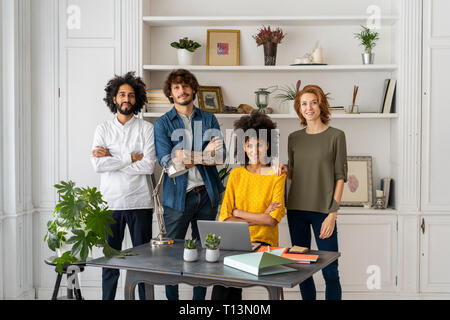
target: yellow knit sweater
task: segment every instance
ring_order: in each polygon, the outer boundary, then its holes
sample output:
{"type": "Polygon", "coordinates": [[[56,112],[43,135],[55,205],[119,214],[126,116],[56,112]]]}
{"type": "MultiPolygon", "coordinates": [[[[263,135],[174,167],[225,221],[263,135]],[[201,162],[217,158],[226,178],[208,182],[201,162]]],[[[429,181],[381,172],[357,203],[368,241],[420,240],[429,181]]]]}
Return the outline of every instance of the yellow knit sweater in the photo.
{"type": "MultiPolygon", "coordinates": [[[[249,172],[244,166],[234,169],[230,172],[220,213],[219,220],[223,221],[232,216],[232,212],[234,208],[252,213],[264,213],[268,206],[273,202],[277,202],[282,205],[278,208],[269,214],[280,223],[285,214],[285,210],[284,193],[285,189],[286,175],[277,176],[273,170],[266,174],[256,174],[249,172]]],[[[274,226],[262,225],[249,226],[251,241],[253,242],[258,241],[265,242],[273,246],[278,246],[278,240],[279,236],[278,229],[278,225],[274,226]]]]}

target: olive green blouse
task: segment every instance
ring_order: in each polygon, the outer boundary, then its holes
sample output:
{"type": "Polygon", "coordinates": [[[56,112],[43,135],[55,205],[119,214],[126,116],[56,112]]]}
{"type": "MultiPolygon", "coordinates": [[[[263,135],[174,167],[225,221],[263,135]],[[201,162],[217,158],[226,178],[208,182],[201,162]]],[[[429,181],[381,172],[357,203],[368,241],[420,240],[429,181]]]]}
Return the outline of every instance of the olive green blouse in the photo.
{"type": "Polygon", "coordinates": [[[289,161],[288,165],[291,176],[291,184],[288,195],[287,210],[299,210],[326,213],[337,211],[339,207],[338,203],[334,200],[334,193],[336,182],[341,179],[347,180],[347,162],[346,141],[344,132],[338,129],[329,126],[325,131],[317,134],[307,134],[305,129],[291,133],[288,138],[288,153],[289,161]]]}

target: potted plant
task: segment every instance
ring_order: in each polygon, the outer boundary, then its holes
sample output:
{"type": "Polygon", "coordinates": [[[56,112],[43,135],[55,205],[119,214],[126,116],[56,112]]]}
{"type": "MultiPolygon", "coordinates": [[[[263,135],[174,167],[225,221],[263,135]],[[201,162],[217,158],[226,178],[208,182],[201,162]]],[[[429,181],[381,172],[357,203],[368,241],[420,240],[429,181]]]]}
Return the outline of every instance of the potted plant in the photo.
{"type": "Polygon", "coordinates": [[[207,249],[206,250],[206,261],[211,262],[217,262],[219,259],[220,254],[218,246],[219,246],[221,239],[219,235],[208,233],[206,237],[205,244],[207,249]]]}
{"type": "Polygon", "coordinates": [[[172,42],[170,45],[175,48],[179,50],[177,50],[178,58],[178,63],[181,65],[192,65],[193,58],[193,54],[195,50],[202,46],[199,43],[192,40],[188,39],[188,37],[184,37],[177,42],[172,42]]]}
{"type": "Polygon", "coordinates": [[[196,239],[186,239],[184,243],[184,248],[183,257],[184,261],[191,262],[198,260],[197,241],[196,239]]]}
{"type": "Polygon", "coordinates": [[[257,46],[264,45],[264,59],[265,65],[275,65],[276,59],[277,45],[281,43],[282,40],[286,35],[279,27],[274,30],[272,30],[270,26],[267,27],[263,26],[262,28],[258,29],[258,33],[252,37],[256,40],[257,46]]]}
{"type": "Polygon", "coordinates": [[[280,99],[284,102],[288,102],[288,113],[296,114],[294,107],[294,100],[297,93],[299,92],[301,84],[301,80],[298,80],[295,86],[293,86],[295,85],[282,87],[279,90],[283,92],[278,94],[274,97],[280,99]]]}
{"type": "Polygon", "coordinates": [[[379,39],[379,33],[368,28],[363,26],[361,26],[363,30],[359,33],[355,33],[354,36],[357,39],[361,41],[360,45],[365,47],[365,52],[362,54],[363,64],[373,64],[374,60],[374,55],[375,55],[372,51],[375,46],[376,46],[376,43],[379,39]]]}
{"type": "Polygon", "coordinates": [[[44,238],[51,250],[56,252],[58,257],[53,261],[61,274],[63,270],[63,265],[78,262],[85,262],[93,247],[103,248],[103,254],[107,257],[111,257],[115,255],[120,255],[120,252],[110,247],[105,239],[107,234],[113,235],[109,225],[116,223],[114,219],[109,216],[113,213],[108,208],[99,191],[95,188],[86,187],[82,188],[76,187],[74,182],[70,181],[61,181],[60,184],[56,184],[55,187],[59,196],[59,200],[55,207],[53,214],[53,218],[47,223],[47,232],[44,238]]]}

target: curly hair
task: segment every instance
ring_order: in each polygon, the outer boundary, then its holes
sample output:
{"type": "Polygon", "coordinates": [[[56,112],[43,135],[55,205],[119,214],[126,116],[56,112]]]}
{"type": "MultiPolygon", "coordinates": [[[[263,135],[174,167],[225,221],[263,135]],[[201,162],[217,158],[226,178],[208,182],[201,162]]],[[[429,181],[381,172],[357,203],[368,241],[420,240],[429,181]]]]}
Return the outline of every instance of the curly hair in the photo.
{"type": "Polygon", "coordinates": [[[136,115],[142,110],[143,106],[147,103],[146,86],[141,78],[135,76],[135,72],[129,72],[122,76],[116,76],[110,80],[105,88],[106,95],[103,100],[107,105],[112,113],[117,113],[117,107],[115,103],[114,104],[114,99],[117,95],[120,87],[125,84],[129,85],[133,88],[135,92],[136,102],[133,108],[133,113],[136,115]]]}
{"type": "Polygon", "coordinates": [[[328,98],[329,93],[325,94],[319,86],[315,85],[307,85],[302,90],[297,93],[294,99],[294,108],[301,121],[301,124],[304,126],[308,125],[306,120],[301,113],[300,109],[301,107],[301,96],[307,93],[314,94],[317,98],[320,110],[320,118],[323,124],[328,124],[330,121],[331,113],[328,98]]]}
{"type": "MultiPolygon", "coordinates": [[[[271,160],[279,155],[276,151],[272,155],[272,150],[278,150],[278,135],[274,137],[274,141],[272,141],[272,130],[277,129],[277,124],[271,120],[271,118],[265,114],[254,111],[252,114],[243,116],[239,119],[234,122],[234,130],[243,130],[245,137],[244,144],[251,138],[255,138],[257,139],[264,138],[268,144],[267,157],[271,160]]],[[[249,159],[245,153],[245,165],[249,164],[249,159]]]]}
{"type": "Polygon", "coordinates": [[[199,90],[199,84],[196,78],[190,71],[183,69],[178,69],[171,72],[168,76],[165,82],[163,90],[166,96],[172,104],[174,101],[172,97],[171,89],[171,85],[174,83],[178,84],[183,83],[188,85],[192,88],[193,92],[193,99],[195,100],[197,91],[199,90]]]}

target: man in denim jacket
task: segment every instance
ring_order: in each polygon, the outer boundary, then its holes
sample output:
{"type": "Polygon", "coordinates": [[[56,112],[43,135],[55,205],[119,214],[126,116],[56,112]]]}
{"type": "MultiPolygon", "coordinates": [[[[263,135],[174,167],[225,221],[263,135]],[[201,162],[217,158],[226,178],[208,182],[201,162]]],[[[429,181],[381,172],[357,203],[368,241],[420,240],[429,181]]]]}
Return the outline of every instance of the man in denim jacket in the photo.
{"type": "MultiPolygon", "coordinates": [[[[180,69],[172,72],[168,77],[164,86],[164,93],[175,106],[157,120],[154,127],[156,152],[160,166],[167,167],[173,163],[184,165],[188,172],[174,178],[164,177],[162,204],[164,208],[164,218],[168,237],[179,239],[184,239],[190,223],[191,225],[193,239],[199,239],[199,233],[196,220],[215,220],[221,194],[225,189],[219,177],[216,165],[223,163],[225,152],[219,124],[215,116],[211,113],[200,109],[194,106],[194,101],[199,85],[194,75],[186,70],[180,69]]],[[[178,286],[166,286],[166,297],[170,300],[178,300],[178,286]]],[[[194,287],[193,300],[204,300],[206,293],[206,287],[194,287]]]]}

